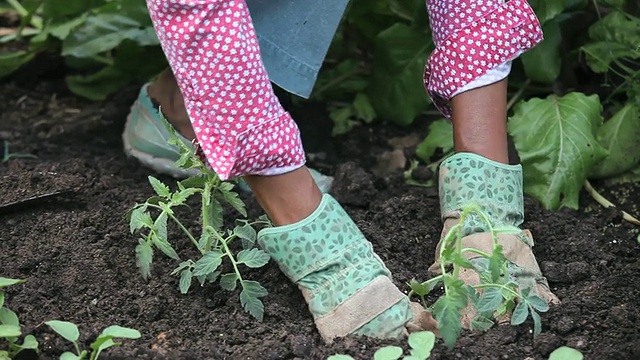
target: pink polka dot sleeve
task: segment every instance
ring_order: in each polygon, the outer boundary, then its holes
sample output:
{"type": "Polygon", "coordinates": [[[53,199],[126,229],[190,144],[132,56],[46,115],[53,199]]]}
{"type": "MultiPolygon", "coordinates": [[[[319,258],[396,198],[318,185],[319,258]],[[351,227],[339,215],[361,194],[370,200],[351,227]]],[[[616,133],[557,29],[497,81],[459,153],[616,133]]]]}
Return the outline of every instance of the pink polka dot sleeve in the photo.
{"type": "Polygon", "coordinates": [[[279,103],[263,65],[256,35],[245,0],[147,0],[147,5],[157,34],[185,100],[185,104],[201,149],[211,167],[223,180],[246,175],[275,175],[291,171],[304,165],[305,157],[297,125],[279,103]]]}
{"type": "Polygon", "coordinates": [[[501,0],[426,0],[429,14],[431,27],[436,48],[429,58],[425,68],[424,81],[428,93],[436,107],[449,119],[451,115],[449,100],[463,88],[470,90],[466,86],[495,69],[514,59],[540,42],[543,37],[540,25],[533,11],[526,0],[512,0],[505,2],[501,0]]]}

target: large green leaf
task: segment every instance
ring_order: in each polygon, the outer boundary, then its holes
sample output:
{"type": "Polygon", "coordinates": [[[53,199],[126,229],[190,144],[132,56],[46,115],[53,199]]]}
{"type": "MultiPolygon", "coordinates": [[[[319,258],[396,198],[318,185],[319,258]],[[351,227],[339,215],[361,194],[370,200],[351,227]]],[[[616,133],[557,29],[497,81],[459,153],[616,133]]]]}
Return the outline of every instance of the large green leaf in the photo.
{"type": "Polygon", "coordinates": [[[156,45],[159,43],[152,27],[145,27],[139,22],[131,18],[119,14],[105,13],[88,17],[85,23],[75,29],[63,42],[62,55],[65,56],[70,55],[78,57],[90,57],[114,49],[125,40],[132,40],[141,46],[156,45]]]}
{"type": "Polygon", "coordinates": [[[380,117],[402,125],[410,125],[414,118],[429,106],[430,102],[424,88],[422,77],[427,58],[433,47],[429,34],[400,23],[397,23],[379,34],[376,39],[374,59],[374,70],[372,80],[368,89],[368,95],[377,113],[380,117]]]}
{"type": "Polygon", "coordinates": [[[518,103],[509,122],[509,130],[514,139],[524,170],[524,182],[525,192],[539,200],[545,208],[555,210],[565,206],[577,210],[580,189],[592,168],[606,156],[607,152],[596,140],[596,131],[603,121],[601,115],[602,107],[597,95],[587,96],[581,93],[570,93],[563,97],[551,95],[545,99],[536,98],[518,103]]]}
{"type": "Polygon", "coordinates": [[[640,105],[633,102],[629,102],[598,130],[597,137],[598,141],[607,149],[609,153],[607,157],[593,168],[590,174],[591,178],[606,178],[619,175],[632,169],[640,163],[640,151],[638,151],[638,144],[640,140],[640,105]]]}
{"type": "Polygon", "coordinates": [[[594,41],[580,48],[586,55],[587,64],[595,72],[602,73],[607,72],[612,62],[624,58],[636,59],[640,57],[640,21],[628,15],[618,11],[614,11],[597,22],[589,29],[589,36],[594,41]]]}
{"type": "Polygon", "coordinates": [[[529,3],[534,10],[541,24],[543,24],[561,14],[567,9],[573,8],[587,3],[587,0],[528,0],[529,3]]]}
{"type": "Polygon", "coordinates": [[[35,55],[35,53],[30,51],[15,51],[17,52],[5,53],[0,53],[0,78],[9,75],[15,71],[23,65],[31,60],[35,55]]]}
{"type": "Polygon", "coordinates": [[[560,54],[561,46],[561,31],[559,23],[554,20],[548,22],[543,26],[543,30],[545,38],[542,42],[532,49],[521,56],[521,60],[523,64],[525,72],[528,78],[534,81],[546,83],[551,83],[555,81],[560,73],[562,61],[560,54]]]}
{"type": "Polygon", "coordinates": [[[452,123],[446,119],[439,119],[429,125],[429,131],[426,138],[419,144],[416,150],[416,155],[425,162],[430,162],[437,149],[442,149],[443,154],[446,154],[453,150],[454,146],[453,141],[453,130],[452,123]]]}

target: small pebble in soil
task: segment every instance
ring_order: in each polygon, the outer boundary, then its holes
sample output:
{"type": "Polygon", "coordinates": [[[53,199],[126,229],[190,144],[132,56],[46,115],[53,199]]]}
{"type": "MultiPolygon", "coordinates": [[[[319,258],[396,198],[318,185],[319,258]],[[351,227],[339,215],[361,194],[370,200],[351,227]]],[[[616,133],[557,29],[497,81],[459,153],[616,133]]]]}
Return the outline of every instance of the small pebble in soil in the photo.
{"type": "Polygon", "coordinates": [[[567,339],[567,343],[566,346],[574,348],[578,350],[579,350],[583,349],[587,347],[587,339],[581,336],[577,336],[567,339]]]}

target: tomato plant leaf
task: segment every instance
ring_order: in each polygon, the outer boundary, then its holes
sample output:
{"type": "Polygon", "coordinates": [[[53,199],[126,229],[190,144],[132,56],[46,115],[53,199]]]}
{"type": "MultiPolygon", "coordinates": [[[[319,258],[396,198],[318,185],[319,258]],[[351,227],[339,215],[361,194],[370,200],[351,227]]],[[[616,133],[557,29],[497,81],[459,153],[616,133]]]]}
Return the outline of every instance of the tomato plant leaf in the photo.
{"type": "Polygon", "coordinates": [[[171,193],[169,187],[165,184],[156,178],[152,176],[148,176],[148,180],[155,192],[160,196],[164,198],[168,199],[171,197],[171,193]]]}
{"type": "Polygon", "coordinates": [[[637,151],[637,147],[640,136],[640,105],[633,102],[628,102],[625,106],[613,115],[613,117],[602,125],[598,131],[597,136],[598,140],[608,152],[607,157],[595,166],[590,173],[590,178],[608,178],[614,176],[619,175],[631,170],[640,163],[640,152],[637,151]]]}
{"type": "Polygon", "coordinates": [[[518,325],[522,324],[527,319],[529,312],[529,308],[526,302],[519,302],[516,306],[512,314],[511,319],[511,325],[517,326],[518,325]]]}
{"type": "Polygon", "coordinates": [[[462,328],[460,317],[461,310],[467,305],[467,293],[464,287],[464,283],[460,280],[454,279],[449,275],[445,275],[443,279],[448,291],[446,295],[440,297],[433,305],[433,316],[438,323],[438,327],[441,336],[448,347],[452,348],[461,332],[462,328]]]}
{"type": "Polygon", "coordinates": [[[136,208],[130,212],[130,230],[131,234],[140,229],[144,227],[151,228],[153,225],[153,221],[150,215],[146,211],[146,206],[141,206],[136,208]]]}
{"type": "Polygon", "coordinates": [[[255,243],[257,235],[256,230],[252,226],[247,223],[236,226],[233,231],[233,232],[238,238],[242,239],[243,248],[248,249],[252,247],[255,243]]]}
{"type": "Polygon", "coordinates": [[[221,265],[222,261],[223,253],[215,251],[211,251],[204,254],[195,264],[193,275],[196,276],[206,275],[214,271],[221,265]]]}
{"type": "Polygon", "coordinates": [[[179,288],[181,293],[183,294],[187,294],[189,289],[191,287],[193,274],[190,268],[187,268],[181,272],[181,274],[179,282],[179,288]]]}
{"type": "Polygon", "coordinates": [[[249,250],[244,250],[240,251],[237,255],[237,261],[239,264],[243,264],[250,268],[259,268],[267,264],[270,260],[270,256],[264,251],[257,248],[253,248],[249,250]]]}
{"type": "Polygon", "coordinates": [[[535,295],[531,295],[531,296],[526,297],[526,302],[535,309],[541,312],[545,312],[549,310],[549,303],[540,297],[535,295]]]}
{"type": "Polygon", "coordinates": [[[509,121],[509,130],[514,139],[524,170],[524,186],[525,192],[539,200],[546,209],[556,210],[562,207],[577,209],[579,193],[583,183],[592,168],[606,156],[607,152],[598,142],[595,137],[597,129],[602,123],[601,111],[602,107],[597,95],[589,96],[574,92],[561,97],[551,95],[545,99],[536,98],[521,102],[514,108],[514,114],[509,121]]]}
{"type": "Polygon", "coordinates": [[[502,303],[503,297],[500,289],[494,288],[486,288],[482,294],[478,302],[477,309],[480,313],[491,312],[495,311],[499,306],[502,303]]]}
{"type": "Polygon", "coordinates": [[[491,328],[494,324],[494,322],[488,318],[484,316],[477,316],[476,318],[472,320],[471,325],[471,329],[477,331],[483,332],[486,331],[491,328]]]}
{"type": "Polygon", "coordinates": [[[135,249],[136,257],[136,264],[138,268],[139,268],[144,279],[148,279],[150,276],[150,270],[152,262],[153,256],[153,250],[149,243],[143,239],[139,239],[139,242],[135,249]]]}
{"type": "Polygon", "coordinates": [[[240,295],[241,304],[245,310],[261,322],[263,320],[264,310],[264,306],[262,302],[259,298],[267,295],[268,294],[267,290],[258,283],[259,282],[248,280],[244,280],[242,283],[242,287],[243,289],[240,295]]]}
{"type": "Polygon", "coordinates": [[[233,273],[229,273],[225,274],[220,277],[220,286],[224,289],[228,291],[232,291],[236,288],[237,284],[238,276],[235,272],[233,273]]]}
{"type": "Polygon", "coordinates": [[[531,309],[531,316],[533,320],[534,324],[534,338],[542,332],[542,324],[540,316],[535,310],[531,309]]]}

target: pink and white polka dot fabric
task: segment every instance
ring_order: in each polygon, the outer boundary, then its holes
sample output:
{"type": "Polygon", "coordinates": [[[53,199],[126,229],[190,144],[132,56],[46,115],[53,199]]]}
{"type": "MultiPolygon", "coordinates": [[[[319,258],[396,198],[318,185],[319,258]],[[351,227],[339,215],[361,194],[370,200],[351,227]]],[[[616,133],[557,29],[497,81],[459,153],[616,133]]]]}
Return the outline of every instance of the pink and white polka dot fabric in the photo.
{"type": "Polygon", "coordinates": [[[503,0],[426,0],[436,50],[431,55],[425,68],[424,80],[426,89],[434,104],[448,118],[452,117],[448,101],[467,85],[509,62],[542,41],[543,35],[538,19],[526,0],[511,0],[507,2],[503,0]]]}
{"type": "Polygon", "coordinates": [[[224,180],[245,175],[272,175],[285,173],[305,165],[305,156],[297,126],[288,113],[283,109],[274,93],[262,61],[257,39],[245,1],[215,0],[147,0],[147,5],[157,34],[185,100],[185,104],[201,149],[213,170],[224,180]]]}
{"type": "MultiPolygon", "coordinates": [[[[185,99],[185,104],[201,148],[212,169],[224,180],[245,175],[277,175],[297,169],[306,163],[298,127],[288,113],[283,109],[274,93],[261,58],[258,42],[245,0],[146,0],[156,32],[185,99]]],[[[426,0],[436,49],[428,60],[424,76],[425,87],[434,104],[449,118],[451,113],[447,102],[458,93],[502,79],[509,73],[509,62],[542,40],[542,31],[536,17],[526,0],[426,0]]]]}

